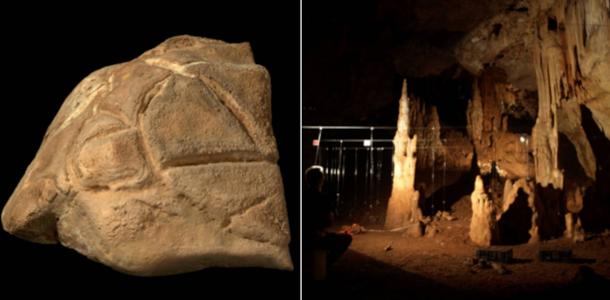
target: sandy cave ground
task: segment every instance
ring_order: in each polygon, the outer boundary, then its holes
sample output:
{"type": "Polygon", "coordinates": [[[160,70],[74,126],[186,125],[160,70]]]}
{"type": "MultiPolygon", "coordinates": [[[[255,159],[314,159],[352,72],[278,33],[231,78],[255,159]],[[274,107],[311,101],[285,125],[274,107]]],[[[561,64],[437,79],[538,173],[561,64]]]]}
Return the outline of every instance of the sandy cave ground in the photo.
{"type": "Polygon", "coordinates": [[[474,257],[477,246],[470,242],[468,235],[471,211],[469,197],[464,197],[453,206],[453,215],[458,218],[452,221],[444,220],[434,221],[439,231],[432,237],[411,237],[405,234],[393,232],[370,232],[354,235],[352,244],[347,252],[330,268],[326,281],[313,283],[306,281],[303,287],[305,299],[318,299],[335,297],[339,299],[425,299],[448,298],[454,299],[478,297],[509,298],[525,296],[562,296],[605,293],[610,292],[610,232],[590,235],[585,242],[575,243],[562,238],[541,242],[537,244],[524,244],[512,246],[494,246],[499,249],[512,248],[514,261],[503,266],[508,272],[502,275],[495,268],[476,268],[467,260],[474,257]],[[537,259],[539,249],[571,249],[574,259],[570,262],[542,262],[537,259]]]}

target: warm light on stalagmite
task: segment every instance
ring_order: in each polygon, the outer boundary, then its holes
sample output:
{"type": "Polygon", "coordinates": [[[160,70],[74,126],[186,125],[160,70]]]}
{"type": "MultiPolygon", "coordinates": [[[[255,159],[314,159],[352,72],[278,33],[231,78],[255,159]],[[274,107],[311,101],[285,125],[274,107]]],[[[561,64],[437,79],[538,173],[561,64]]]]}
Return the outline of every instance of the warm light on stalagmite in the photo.
{"type": "Polygon", "coordinates": [[[394,148],[393,162],[394,164],[394,173],[391,197],[390,197],[386,216],[385,227],[390,229],[404,226],[411,222],[417,221],[422,214],[418,206],[419,192],[414,189],[414,185],[416,166],[417,135],[409,138],[409,99],[407,95],[407,85],[406,80],[403,83],[401,99],[399,101],[399,114],[397,124],[397,130],[393,140],[394,148]]]}
{"type": "Polygon", "coordinates": [[[483,181],[480,176],[477,176],[475,180],[474,190],[471,195],[472,215],[470,226],[469,237],[476,245],[487,246],[491,245],[494,239],[496,227],[496,221],[494,217],[495,213],[493,204],[485,191],[483,181]]]}

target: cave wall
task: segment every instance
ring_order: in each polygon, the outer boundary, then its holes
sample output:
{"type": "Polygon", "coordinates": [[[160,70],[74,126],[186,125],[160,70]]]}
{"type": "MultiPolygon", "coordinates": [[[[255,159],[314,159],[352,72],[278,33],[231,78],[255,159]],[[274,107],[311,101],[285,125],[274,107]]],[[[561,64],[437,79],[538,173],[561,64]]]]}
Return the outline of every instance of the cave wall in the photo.
{"type": "MultiPolygon", "coordinates": [[[[422,193],[422,197],[430,198],[442,188],[453,184],[470,170],[473,156],[473,149],[468,137],[459,131],[442,124],[436,107],[427,105],[415,96],[411,102],[410,117],[410,132],[419,137],[417,147],[417,157],[418,157],[415,180],[415,187],[422,193]]],[[[435,209],[443,209],[438,207],[435,209]]]]}
{"type": "Polygon", "coordinates": [[[509,116],[514,115],[506,103],[513,103],[523,95],[520,90],[513,87],[507,80],[506,73],[501,68],[492,67],[482,72],[473,86],[473,98],[469,103],[467,112],[468,122],[468,131],[477,155],[477,164],[482,174],[492,173],[492,165],[501,176],[512,179],[528,177],[532,175],[532,168],[533,162],[530,161],[529,128],[518,128],[522,133],[509,132],[509,116]]]}
{"type": "MultiPolygon", "coordinates": [[[[474,146],[481,175],[497,172],[506,186],[501,197],[488,196],[494,200],[495,209],[490,212],[500,221],[521,190],[528,195],[528,205],[532,211],[530,241],[554,237],[563,230],[566,237],[578,241],[585,238],[581,213],[586,206],[587,215],[595,215],[595,222],[601,223],[610,216],[607,189],[599,185],[598,178],[609,178],[604,168],[608,161],[607,155],[594,150],[591,139],[610,138],[608,124],[610,120],[610,3],[605,0],[558,0],[554,1],[520,1],[521,10],[503,12],[482,23],[465,36],[455,49],[457,60],[477,78],[473,87],[473,97],[468,106],[468,132],[474,146]],[[536,106],[535,125],[530,128],[510,125],[522,115],[536,106]],[[584,108],[597,129],[585,128],[583,114],[584,108]],[[532,106],[531,97],[537,93],[537,103],[532,106]],[[524,109],[510,110],[520,104],[524,109]],[[534,86],[523,83],[527,81],[534,82],[534,86]]],[[[502,243],[501,230],[496,230],[493,238],[487,239],[502,243]]],[[[595,141],[596,147],[605,147],[605,142],[595,141]]],[[[488,184],[486,192],[493,192],[493,187],[488,184]]],[[[473,220],[471,227],[481,225],[473,220]]]]}

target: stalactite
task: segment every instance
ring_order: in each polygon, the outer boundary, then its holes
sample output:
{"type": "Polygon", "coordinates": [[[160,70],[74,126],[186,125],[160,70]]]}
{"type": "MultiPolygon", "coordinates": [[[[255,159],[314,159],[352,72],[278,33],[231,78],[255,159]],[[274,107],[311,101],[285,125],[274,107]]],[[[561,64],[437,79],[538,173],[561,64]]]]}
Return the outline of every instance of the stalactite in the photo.
{"type": "MultiPolygon", "coordinates": [[[[543,186],[551,184],[556,188],[562,189],[564,185],[564,166],[559,166],[559,134],[564,134],[574,147],[578,161],[589,180],[579,184],[588,185],[595,180],[596,160],[589,142],[581,124],[580,104],[586,105],[591,111],[596,122],[609,139],[610,124],[607,116],[610,112],[610,31],[610,9],[603,0],[590,0],[584,1],[560,0],[544,14],[537,21],[537,38],[534,44],[534,54],[539,96],[539,110],[537,122],[533,132],[535,149],[536,179],[543,186]],[[548,26],[549,18],[558,24],[558,29],[548,26]]],[[[573,169],[566,172],[571,174],[573,169]]]]}

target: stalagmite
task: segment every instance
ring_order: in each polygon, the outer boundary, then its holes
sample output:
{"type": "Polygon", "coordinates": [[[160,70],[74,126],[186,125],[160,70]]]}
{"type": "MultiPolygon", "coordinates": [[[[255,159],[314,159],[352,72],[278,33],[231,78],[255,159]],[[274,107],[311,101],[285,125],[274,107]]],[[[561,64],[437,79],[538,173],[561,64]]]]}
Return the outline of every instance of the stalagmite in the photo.
{"type": "Polygon", "coordinates": [[[403,83],[401,99],[399,101],[399,113],[397,125],[397,130],[393,140],[394,148],[393,163],[394,161],[394,175],[391,196],[388,203],[388,207],[386,216],[385,227],[391,229],[405,226],[409,223],[418,221],[421,216],[421,211],[418,205],[419,197],[419,192],[414,189],[414,185],[416,166],[417,135],[409,138],[409,99],[407,95],[407,85],[406,80],[403,83]]]}
{"type": "Polygon", "coordinates": [[[584,241],[585,235],[581,222],[580,218],[574,214],[569,212],[565,214],[565,224],[566,228],[564,234],[565,237],[572,240],[576,242],[584,241]]]}
{"type": "Polygon", "coordinates": [[[494,215],[495,210],[493,204],[486,193],[484,187],[483,181],[480,176],[477,176],[475,181],[474,190],[471,195],[472,215],[469,235],[471,240],[476,244],[482,246],[488,246],[492,243],[494,235],[493,233],[496,228],[496,223],[494,215]]]}
{"type": "MultiPolygon", "coordinates": [[[[519,13],[509,9],[482,23],[466,35],[456,48],[456,56],[461,65],[477,77],[474,83],[473,96],[468,108],[468,130],[474,145],[481,175],[490,173],[490,162],[495,162],[499,175],[511,185],[504,193],[504,206],[511,202],[519,189],[513,186],[523,179],[535,192],[530,193],[522,189],[528,196],[528,205],[533,214],[531,236],[536,239],[535,226],[539,226],[539,234],[545,237],[557,236],[565,219],[566,236],[577,240],[582,239],[582,224],[587,224],[586,211],[598,211],[608,193],[598,178],[607,178],[603,150],[594,148],[604,144],[595,133],[598,129],[606,138],[610,138],[610,39],[610,3],[606,0],[556,0],[552,1],[524,1],[525,9],[519,13]],[[523,105],[538,112],[527,114],[536,120],[533,128],[520,130],[512,123],[517,115],[506,109],[516,100],[521,103],[528,103],[533,94],[518,94],[524,90],[537,91],[537,105],[523,105]],[[586,197],[596,197],[584,204],[586,197]]],[[[501,220],[503,212],[497,216],[501,220]]]]}

